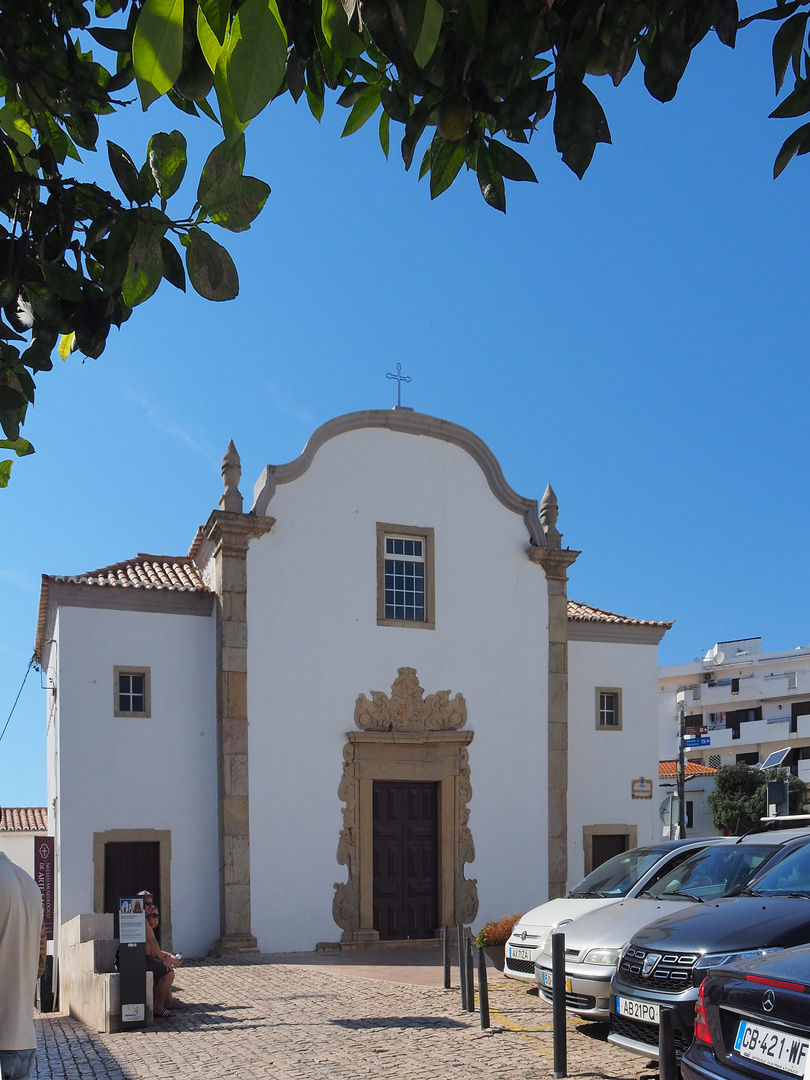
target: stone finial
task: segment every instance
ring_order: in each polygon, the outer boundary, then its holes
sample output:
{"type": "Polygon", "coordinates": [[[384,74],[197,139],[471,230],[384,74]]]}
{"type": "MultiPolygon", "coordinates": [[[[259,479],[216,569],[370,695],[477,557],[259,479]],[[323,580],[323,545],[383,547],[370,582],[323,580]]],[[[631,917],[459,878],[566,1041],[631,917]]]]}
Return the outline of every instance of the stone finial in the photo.
{"type": "Polygon", "coordinates": [[[549,547],[560,548],[562,536],[556,526],[559,511],[557,497],[550,484],[548,484],[540,504],[540,519],[549,547]]]}
{"type": "Polygon", "coordinates": [[[242,472],[240,458],[232,439],[223,457],[221,469],[225,491],[219,502],[220,509],[225,511],[241,513],[243,509],[243,498],[239,490],[239,484],[242,472]]]}

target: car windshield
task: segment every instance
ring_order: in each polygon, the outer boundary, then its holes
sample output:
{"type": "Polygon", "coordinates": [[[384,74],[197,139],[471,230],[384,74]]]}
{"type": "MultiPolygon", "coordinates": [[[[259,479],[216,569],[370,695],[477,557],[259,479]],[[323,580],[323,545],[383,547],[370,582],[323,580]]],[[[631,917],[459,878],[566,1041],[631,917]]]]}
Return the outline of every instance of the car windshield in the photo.
{"type": "Polygon", "coordinates": [[[771,869],[766,871],[751,883],[750,891],[755,895],[789,895],[810,896],[810,842],[790,853],[771,869]]]}
{"type": "Polygon", "coordinates": [[[568,895],[572,897],[624,897],[655,863],[661,859],[663,854],[660,850],[649,848],[639,848],[619,854],[601,864],[577,885],[568,895]]]}
{"type": "Polygon", "coordinates": [[[773,846],[747,844],[743,845],[721,845],[710,847],[684,861],[675,869],[666,874],[644,894],[662,899],[682,897],[703,900],[732,895],[744,887],[766,860],[775,850],[773,846]]]}

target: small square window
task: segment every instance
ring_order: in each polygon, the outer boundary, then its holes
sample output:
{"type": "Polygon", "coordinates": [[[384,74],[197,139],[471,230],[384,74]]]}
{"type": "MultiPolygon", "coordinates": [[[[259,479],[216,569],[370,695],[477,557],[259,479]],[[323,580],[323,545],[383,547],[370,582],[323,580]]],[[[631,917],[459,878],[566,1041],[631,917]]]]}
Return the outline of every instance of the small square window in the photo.
{"type": "Polygon", "coordinates": [[[621,703],[621,690],[617,688],[596,688],[596,728],[602,730],[621,730],[622,726],[621,703]]]}
{"type": "Polygon", "coordinates": [[[114,713],[115,717],[146,718],[151,717],[150,688],[150,669],[146,668],[137,669],[133,668],[116,667],[114,671],[114,713]]]}
{"type": "Polygon", "coordinates": [[[377,523],[377,625],[426,628],[435,628],[433,578],[433,529],[377,523]]]}

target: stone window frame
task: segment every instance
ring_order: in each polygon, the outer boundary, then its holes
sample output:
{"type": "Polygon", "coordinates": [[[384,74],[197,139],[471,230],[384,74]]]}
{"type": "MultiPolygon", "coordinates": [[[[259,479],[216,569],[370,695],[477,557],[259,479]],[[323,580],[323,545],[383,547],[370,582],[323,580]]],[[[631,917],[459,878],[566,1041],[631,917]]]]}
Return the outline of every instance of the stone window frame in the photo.
{"type": "Polygon", "coordinates": [[[602,731],[621,731],[623,727],[622,698],[622,689],[619,687],[596,687],[595,692],[595,725],[597,730],[602,731]],[[617,723],[613,724],[607,724],[602,722],[603,709],[601,699],[602,694],[610,694],[615,695],[616,701],[615,713],[617,718],[617,723]]]}
{"type": "Polygon", "coordinates": [[[128,666],[114,666],[114,717],[121,718],[137,719],[142,718],[151,718],[151,669],[147,666],[128,665],[128,666]],[[120,710],[119,679],[121,675],[127,676],[140,675],[144,677],[144,711],[120,710]]]}
{"type": "Polygon", "coordinates": [[[377,544],[377,625],[419,629],[435,629],[435,569],[434,532],[433,527],[423,527],[377,522],[376,526],[377,544]],[[424,559],[425,577],[424,590],[425,616],[424,620],[403,620],[386,618],[385,609],[385,564],[386,558],[385,539],[392,536],[420,539],[424,542],[424,559]]]}
{"type": "Polygon", "coordinates": [[[638,826],[634,824],[624,824],[604,824],[588,826],[583,826],[584,877],[590,874],[593,869],[593,840],[594,836],[615,835],[626,835],[628,839],[626,851],[638,846],[638,826]]]}

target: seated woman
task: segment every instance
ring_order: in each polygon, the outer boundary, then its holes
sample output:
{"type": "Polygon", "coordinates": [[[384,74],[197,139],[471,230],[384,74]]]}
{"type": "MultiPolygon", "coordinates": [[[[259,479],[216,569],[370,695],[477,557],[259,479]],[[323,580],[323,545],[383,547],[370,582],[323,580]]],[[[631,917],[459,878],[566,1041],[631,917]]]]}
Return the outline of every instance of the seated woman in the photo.
{"type": "Polygon", "coordinates": [[[146,967],[153,972],[153,1009],[155,1017],[168,1018],[174,1015],[171,1009],[186,1007],[171,996],[171,989],[175,976],[175,967],[182,963],[181,958],[161,949],[154,934],[159,922],[159,912],[150,898],[144,905],[146,912],[146,967]]]}

